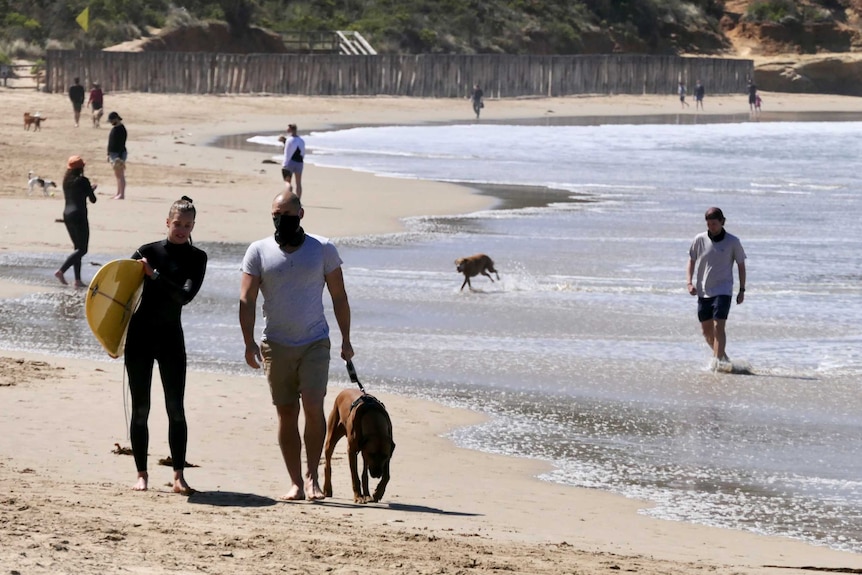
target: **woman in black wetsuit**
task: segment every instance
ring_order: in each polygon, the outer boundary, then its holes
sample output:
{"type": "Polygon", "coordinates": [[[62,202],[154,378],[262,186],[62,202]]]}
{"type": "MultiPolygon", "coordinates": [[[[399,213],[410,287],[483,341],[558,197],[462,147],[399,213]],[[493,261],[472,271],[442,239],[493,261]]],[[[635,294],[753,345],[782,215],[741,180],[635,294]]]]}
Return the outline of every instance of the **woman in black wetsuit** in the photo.
{"type": "Polygon", "coordinates": [[[81,157],[76,155],[69,158],[67,164],[67,169],[63,181],[63,189],[65,200],[65,206],[63,214],[65,225],[73,243],[74,249],[54,275],[62,284],[67,285],[64,273],[69,267],[73,267],[75,278],[75,287],[86,287],[81,278],[81,264],[83,256],[87,253],[89,241],[89,229],[87,207],[87,198],[94,204],[97,200],[95,193],[96,185],[91,185],[90,180],[83,175],[85,163],[81,157]]]}
{"type": "Polygon", "coordinates": [[[167,239],[141,246],[132,257],[142,261],[146,275],[140,305],[130,321],[125,347],[125,364],[128,375],[132,404],[130,435],[138,477],[134,490],[145,491],[148,487],[147,456],[149,436],[147,422],[150,409],[150,393],[154,361],[158,360],[169,424],[168,437],[174,472],[173,492],[187,495],[193,493],[184,477],[187,436],[187,426],[184,409],[184,393],[186,377],[186,356],[181,319],[182,308],[194,298],[200,289],[205,275],[207,260],[206,253],[192,245],[191,235],[195,222],[196,211],[191,199],[185,196],[172,204],[166,221],[167,239]]]}

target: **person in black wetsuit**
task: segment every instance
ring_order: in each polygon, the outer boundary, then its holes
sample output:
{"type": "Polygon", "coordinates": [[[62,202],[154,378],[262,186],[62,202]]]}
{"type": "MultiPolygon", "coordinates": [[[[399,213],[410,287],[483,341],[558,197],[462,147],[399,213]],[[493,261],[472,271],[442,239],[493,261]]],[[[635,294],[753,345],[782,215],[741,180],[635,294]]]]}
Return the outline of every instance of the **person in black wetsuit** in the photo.
{"type": "Polygon", "coordinates": [[[184,478],[184,472],[187,441],[187,426],[184,409],[184,395],[186,376],[186,354],[181,319],[182,308],[193,299],[201,288],[207,265],[207,254],[192,245],[191,234],[195,223],[196,209],[191,199],[185,196],[171,205],[167,220],[167,239],[141,246],[131,258],[142,260],[146,276],[140,305],[130,321],[125,347],[125,365],[128,375],[132,406],[130,433],[131,444],[137,469],[137,482],[132,489],[144,492],[148,487],[147,457],[149,436],[147,422],[150,409],[150,393],[154,362],[158,360],[169,424],[168,437],[174,472],[173,492],[189,495],[194,492],[184,478]]]}
{"type": "Polygon", "coordinates": [[[96,185],[92,185],[89,180],[83,175],[85,163],[80,156],[75,155],[70,157],[67,162],[67,169],[63,181],[63,189],[65,200],[65,206],[63,214],[64,221],[75,250],[70,254],[54,275],[62,284],[68,285],[64,275],[65,271],[73,267],[75,278],[75,287],[86,287],[81,278],[81,264],[83,256],[87,253],[89,241],[89,230],[87,204],[87,198],[94,204],[97,200],[95,193],[96,185]]]}

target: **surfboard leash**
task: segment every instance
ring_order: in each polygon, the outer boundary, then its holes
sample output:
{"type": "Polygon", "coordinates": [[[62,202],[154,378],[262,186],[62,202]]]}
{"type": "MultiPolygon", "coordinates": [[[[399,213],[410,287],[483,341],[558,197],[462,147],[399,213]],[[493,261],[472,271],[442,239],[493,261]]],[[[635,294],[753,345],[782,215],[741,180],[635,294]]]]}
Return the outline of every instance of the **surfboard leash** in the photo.
{"type": "Polygon", "coordinates": [[[346,367],[350,380],[357,385],[363,394],[367,393],[359,379],[354,366],[352,360],[346,360],[346,367]]]}
{"type": "Polygon", "coordinates": [[[130,382],[127,381],[127,371],[124,356],[123,361],[123,373],[122,390],[124,411],[126,434],[127,440],[130,440],[130,429],[131,407],[130,405],[131,401],[131,395],[130,382]]]}

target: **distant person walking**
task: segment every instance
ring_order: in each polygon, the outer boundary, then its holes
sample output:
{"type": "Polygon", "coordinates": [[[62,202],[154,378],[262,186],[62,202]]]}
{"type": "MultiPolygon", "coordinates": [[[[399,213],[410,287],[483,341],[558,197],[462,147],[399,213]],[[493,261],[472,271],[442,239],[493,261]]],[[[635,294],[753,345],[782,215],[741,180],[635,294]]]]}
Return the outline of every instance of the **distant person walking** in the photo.
{"type": "Polygon", "coordinates": [[[480,112],[483,107],[484,109],[483,92],[478,83],[474,85],[474,86],[470,96],[472,103],[473,110],[476,116],[476,120],[480,118],[480,112]]]}
{"type": "Polygon", "coordinates": [[[75,127],[79,127],[79,122],[80,116],[85,100],[85,88],[80,83],[80,79],[75,76],[73,85],[68,89],[68,94],[73,107],[74,119],[75,127]]]}
{"type": "Polygon", "coordinates": [[[733,263],[736,263],[739,275],[739,289],[736,299],[737,306],[744,302],[746,279],[745,252],[739,239],[724,229],[725,218],[721,209],[711,206],[705,213],[707,230],[697,235],[690,246],[688,263],[686,268],[687,288],[690,295],[698,297],[698,318],[701,323],[703,336],[713,352],[713,359],[716,368],[731,362],[726,353],[726,323],[730,309],[734,284],[733,263]]]}
{"type": "Polygon", "coordinates": [[[755,97],[755,111],[756,115],[761,113],[762,99],[759,93],[757,93],[755,97]]]}
{"type": "Polygon", "coordinates": [[[85,163],[80,156],[75,155],[70,157],[67,162],[67,168],[63,181],[63,189],[65,200],[65,206],[63,214],[63,220],[73,244],[74,249],[54,275],[64,285],[69,284],[63,275],[69,268],[73,266],[76,288],[86,287],[81,278],[82,258],[88,252],[89,232],[87,202],[96,203],[97,199],[95,195],[96,185],[92,185],[89,180],[83,175],[85,163]]]}
{"type": "Polygon", "coordinates": [[[117,194],[111,199],[124,199],[126,186],[125,171],[125,166],[127,158],[127,151],[126,147],[127,135],[127,131],[118,113],[114,111],[109,114],[108,119],[112,126],[109,136],[107,150],[108,161],[111,163],[117,182],[117,194]]]}
{"type": "Polygon", "coordinates": [[[2,64],[0,67],[0,77],[2,77],[3,87],[7,87],[8,79],[10,75],[10,69],[8,65],[2,64]]]}
{"type": "Polygon", "coordinates": [[[284,151],[282,167],[282,176],[285,182],[286,192],[294,192],[300,199],[302,195],[302,174],[304,166],[304,158],[306,151],[305,142],[297,133],[297,125],[290,123],[287,129],[287,136],[280,136],[278,140],[284,144],[284,151]],[[295,187],[290,186],[292,178],[295,178],[295,187]]]}
{"type": "Polygon", "coordinates": [[[694,92],[696,104],[696,110],[698,109],[703,110],[703,101],[705,93],[705,89],[703,85],[698,79],[694,92]]]}
{"type": "Polygon", "coordinates": [[[100,127],[100,120],[103,114],[103,102],[104,96],[100,86],[99,82],[93,82],[89,95],[87,105],[89,109],[91,107],[93,127],[100,127]]]}
{"type": "Polygon", "coordinates": [[[684,82],[680,81],[679,83],[678,90],[679,97],[681,104],[681,108],[689,107],[689,104],[685,101],[686,95],[686,88],[684,82]]]}
{"type": "Polygon", "coordinates": [[[751,112],[755,112],[756,108],[757,88],[752,79],[749,78],[748,87],[747,86],[748,95],[748,99],[751,112]]]}

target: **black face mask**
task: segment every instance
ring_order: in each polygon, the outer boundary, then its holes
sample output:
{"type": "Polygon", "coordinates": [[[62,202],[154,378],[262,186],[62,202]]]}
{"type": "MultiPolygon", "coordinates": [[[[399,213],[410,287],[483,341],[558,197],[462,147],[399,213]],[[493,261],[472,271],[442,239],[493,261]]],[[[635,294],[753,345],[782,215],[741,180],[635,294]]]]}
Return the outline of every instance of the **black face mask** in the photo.
{"type": "Polygon", "coordinates": [[[285,246],[298,247],[304,242],[305,236],[305,232],[300,226],[300,217],[292,215],[281,214],[273,216],[273,222],[276,229],[274,236],[277,242],[280,246],[285,246]]]}

